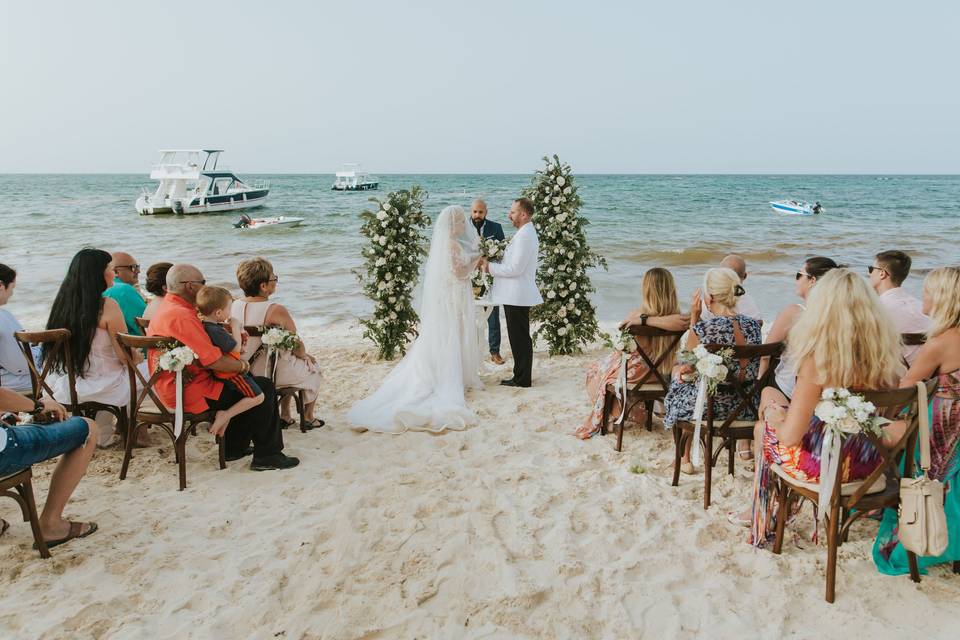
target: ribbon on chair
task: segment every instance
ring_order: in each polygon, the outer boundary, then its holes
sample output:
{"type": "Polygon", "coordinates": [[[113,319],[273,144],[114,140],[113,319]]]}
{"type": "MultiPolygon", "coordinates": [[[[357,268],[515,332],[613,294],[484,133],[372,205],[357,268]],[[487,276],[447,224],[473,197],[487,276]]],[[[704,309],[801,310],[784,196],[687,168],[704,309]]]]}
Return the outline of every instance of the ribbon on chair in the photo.
{"type": "Polygon", "coordinates": [[[621,411],[619,416],[614,424],[622,424],[625,418],[627,382],[627,364],[630,356],[625,352],[621,352],[621,357],[618,375],[615,386],[615,394],[621,405],[621,411]]]}
{"type": "Polygon", "coordinates": [[[183,430],[184,419],[183,404],[183,368],[175,372],[175,395],[176,401],[175,414],[174,435],[178,439],[183,430]]]}
{"type": "Polygon", "coordinates": [[[279,351],[272,345],[267,347],[267,355],[268,363],[271,363],[270,379],[274,381],[276,380],[276,374],[279,358],[279,351]]]}
{"type": "Polygon", "coordinates": [[[698,381],[697,392],[694,409],[694,428],[693,441],[691,447],[691,461],[693,465],[699,465],[701,462],[701,440],[700,436],[701,432],[702,420],[706,402],[707,394],[707,380],[706,376],[700,375],[698,381]]]}
{"type": "Polygon", "coordinates": [[[817,508],[817,523],[822,522],[826,512],[828,512],[840,461],[842,446],[842,435],[825,424],[820,453],[821,462],[820,483],[817,508]]]}

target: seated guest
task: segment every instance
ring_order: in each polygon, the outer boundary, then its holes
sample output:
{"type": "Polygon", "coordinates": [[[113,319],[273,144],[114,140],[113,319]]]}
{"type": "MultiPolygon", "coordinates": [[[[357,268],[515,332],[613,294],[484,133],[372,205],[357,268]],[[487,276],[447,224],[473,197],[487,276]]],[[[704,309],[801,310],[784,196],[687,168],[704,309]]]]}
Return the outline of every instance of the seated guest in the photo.
{"type": "MultiPolygon", "coordinates": [[[[670,272],[662,268],[652,268],[643,275],[641,305],[621,323],[621,327],[633,325],[650,326],[679,331],[687,326],[689,319],[681,315],[674,280],[670,272]]],[[[608,391],[606,386],[615,384],[619,376],[621,365],[621,351],[616,350],[588,367],[586,382],[587,392],[593,403],[591,413],[575,433],[578,438],[588,439],[600,432],[608,391]]],[[[648,374],[649,368],[637,351],[628,354],[626,366],[626,384],[637,384],[648,374]]],[[[673,338],[667,337],[646,338],[636,338],[639,345],[654,362],[667,347],[673,338]]],[[[646,419],[646,410],[643,403],[637,403],[625,418],[628,422],[643,423],[646,419]]],[[[666,379],[673,366],[674,358],[672,354],[663,361],[661,372],[666,379]]],[[[619,399],[614,398],[610,412],[610,416],[619,416],[622,407],[619,399]]]]}
{"type": "MultiPolygon", "coordinates": [[[[796,385],[790,403],[767,402],[761,405],[761,414],[754,433],[757,459],[752,512],[739,517],[742,523],[751,525],[751,543],[761,548],[774,532],[775,497],[772,491],[772,465],[779,465],[788,475],[804,482],[819,483],[823,424],[814,413],[824,388],[863,389],[883,389],[897,386],[902,372],[898,333],[881,309],[878,300],[863,280],[847,269],[837,268],[823,276],[809,296],[807,308],[793,327],[788,338],[789,356],[798,366],[796,385]],[[873,354],[866,361],[861,354],[873,354]]],[[[845,439],[842,444],[840,466],[843,470],[842,483],[866,478],[883,461],[867,437],[858,434],[845,439]]],[[[902,436],[905,424],[901,421],[886,426],[887,437],[894,439],[902,436]]]]}
{"type": "MultiPolygon", "coordinates": [[[[292,333],[297,333],[297,327],[289,311],[283,305],[269,301],[276,292],[279,278],[275,273],[270,262],[260,257],[241,262],[236,270],[237,279],[244,296],[233,303],[231,314],[243,326],[279,326],[292,333]]],[[[305,404],[303,418],[308,429],[323,426],[324,422],[314,416],[317,396],[321,381],[321,373],[315,359],[306,350],[302,340],[293,352],[283,351],[279,352],[275,379],[277,387],[294,387],[304,390],[305,404]]],[[[242,352],[242,358],[250,363],[255,375],[266,375],[266,350],[261,348],[261,338],[250,336],[242,352]]],[[[287,402],[281,408],[281,419],[285,427],[293,424],[291,402],[287,402]]]]}
{"type": "MultiPolygon", "coordinates": [[[[78,402],[95,402],[118,407],[128,406],[130,399],[129,380],[122,351],[114,336],[128,330],[117,301],[102,294],[113,285],[115,274],[111,254],[101,250],[86,248],[77,253],[72,260],[52,306],[46,329],[68,329],[71,333],[68,347],[76,372],[75,385],[78,402]]],[[[70,390],[66,367],[66,354],[62,351],[52,353],[48,345],[44,345],[43,361],[52,360],[52,372],[49,378],[56,399],[62,403],[70,403],[70,390]]],[[[99,446],[108,446],[114,433],[111,414],[103,410],[97,414],[99,446]]]]}
{"type": "MultiPolygon", "coordinates": [[[[77,538],[87,537],[97,530],[97,524],[73,522],[63,519],[63,510],[84,474],[94,451],[96,439],[96,427],[93,421],[78,417],[69,417],[65,408],[50,398],[44,397],[36,402],[10,389],[0,386],[0,413],[9,412],[19,413],[30,412],[51,416],[56,422],[45,424],[25,424],[11,425],[0,421],[0,477],[9,476],[42,461],[62,456],[51,478],[46,501],[39,516],[40,532],[49,549],[77,538]]],[[[0,536],[11,526],[0,519],[0,536]]]]}
{"type": "MultiPolygon", "coordinates": [[[[250,368],[248,363],[223,354],[212,342],[205,331],[196,311],[197,292],[206,284],[203,275],[197,268],[187,264],[174,264],[167,273],[167,294],[151,320],[147,335],[173,338],[191,349],[198,359],[184,370],[187,374],[183,392],[183,410],[188,413],[200,413],[210,409],[216,411],[227,410],[244,397],[217,378],[213,372],[232,373],[247,373],[250,368]]],[[[284,455],[282,434],[276,420],[275,390],[269,379],[255,376],[256,385],[265,393],[263,402],[231,419],[224,435],[227,460],[236,460],[253,453],[252,470],[286,469],[293,467],[300,463],[297,458],[284,455]],[[253,448],[248,448],[252,439],[253,448]]],[[[174,407],[176,402],[175,375],[171,372],[160,372],[156,387],[159,398],[169,407],[174,407]]],[[[155,371],[160,354],[157,350],[150,350],[151,371],[155,371]]]]}
{"type": "MultiPolygon", "coordinates": [[[[0,386],[20,392],[27,393],[32,393],[32,385],[27,361],[14,335],[15,332],[22,331],[23,327],[11,313],[5,309],[0,309],[0,386]]],[[[14,293],[16,282],[16,271],[7,265],[0,264],[0,307],[4,306],[10,299],[14,293]]]]}
{"type": "MultiPolygon", "coordinates": [[[[749,293],[744,292],[737,300],[737,313],[754,319],[758,321],[762,324],[763,320],[762,315],[755,301],[749,293]]],[[[742,257],[736,254],[730,254],[723,258],[719,266],[723,268],[728,268],[733,270],[739,277],[743,286],[747,276],[746,262],[742,257]]],[[[707,307],[705,301],[702,301],[701,319],[708,320],[712,318],[712,314],[707,307]]]]}
{"type": "MultiPolygon", "coordinates": [[[[913,387],[917,382],[936,376],[938,380],[937,387],[931,398],[930,441],[931,449],[929,478],[944,483],[946,492],[944,504],[948,534],[948,548],[939,556],[917,557],[921,569],[937,564],[960,560],[960,431],[960,267],[947,267],[934,270],[924,280],[922,312],[931,319],[926,343],[917,354],[909,370],[901,382],[901,387],[913,387]]],[[[908,573],[909,567],[906,553],[897,535],[898,514],[896,509],[887,509],[884,513],[873,551],[874,562],[882,573],[894,575],[908,573]]],[[[919,446],[916,450],[919,461],[919,446]]],[[[919,464],[914,469],[919,473],[919,464]]]]}
{"type": "MultiPolygon", "coordinates": [[[[879,296],[882,306],[887,310],[899,333],[925,333],[931,321],[923,312],[923,304],[900,287],[909,273],[912,261],[909,255],[901,251],[889,250],[876,254],[873,265],[868,268],[870,284],[879,296]]],[[[904,345],[901,350],[908,365],[912,363],[920,347],[904,345]]]]}
{"type": "Polygon", "coordinates": [[[142,316],[146,307],[146,303],[138,289],[140,268],[132,256],[123,252],[114,252],[112,255],[114,275],[114,283],[103,293],[105,297],[111,298],[117,302],[123,315],[126,327],[126,332],[133,335],[144,335],[134,319],[142,316]]]}
{"type": "MultiPolygon", "coordinates": [[[[690,351],[699,344],[721,344],[728,345],[761,344],[761,324],[754,319],[736,312],[737,300],[743,293],[739,277],[733,270],[726,268],[709,269],[704,278],[703,289],[695,291],[691,305],[690,330],[684,348],[690,351]],[[704,300],[713,317],[708,320],[701,320],[701,304],[704,300]]],[[[693,419],[698,384],[682,379],[686,375],[694,372],[691,365],[679,364],[673,367],[671,386],[664,400],[666,411],[663,424],[670,429],[679,421],[689,422],[693,419]]],[[[735,390],[721,386],[713,396],[714,418],[722,420],[738,407],[740,399],[735,390]]],[[[733,374],[747,380],[755,379],[759,368],[759,360],[750,360],[742,374],[739,359],[729,364],[733,374]]],[[[681,471],[687,474],[696,472],[689,458],[691,442],[682,456],[681,471]]],[[[740,419],[750,419],[756,416],[743,413],[740,419]]]]}
{"type": "Polygon", "coordinates": [[[147,271],[145,286],[146,290],[153,296],[148,303],[141,316],[144,319],[149,320],[153,315],[162,302],[166,292],[166,275],[173,263],[161,262],[150,266],[147,271]]]}

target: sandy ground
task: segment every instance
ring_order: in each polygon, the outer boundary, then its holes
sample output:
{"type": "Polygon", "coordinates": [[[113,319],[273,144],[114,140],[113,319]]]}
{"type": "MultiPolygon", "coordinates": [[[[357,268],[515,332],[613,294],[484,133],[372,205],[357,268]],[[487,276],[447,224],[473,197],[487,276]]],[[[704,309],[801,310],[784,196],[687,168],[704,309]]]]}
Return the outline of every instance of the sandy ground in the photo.
{"type": "MultiPolygon", "coordinates": [[[[604,352],[599,348],[583,356],[549,358],[538,352],[532,390],[498,387],[506,369],[485,374],[486,389],[468,396],[483,424],[464,432],[396,436],[354,433],[343,421],[348,406],[375,386],[392,364],[376,362],[356,330],[338,327],[308,339],[327,376],[320,400],[327,428],[305,434],[286,432],[287,453],[302,457],[301,467],[287,472],[252,473],[242,461],[218,472],[212,438],[204,433],[189,445],[188,490],[179,493],[170,445],[138,452],[127,480],[118,481],[121,453],[116,449],[99,451],[68,510],[70,516],[98,521],[100,532],[54,550],[52,560],[39,559],[13,500],[0,500],[0,514],[14,525],[0,540],[0,634],[5,638],[445,638],[592,637],[603,638],[956,637],[960,626],[960,577],[936,568],[919,584],[878,574],[869,555],[877,523],[859,523],[840,552],[837,603],[823,602],[825,549],[809,542],[810,510],[795,526],[781,557],[745,545],[745,531],[727,524],[725,512],[745,506],[752,486],[748,471],[716,476],[712,509],[701,509],[702,476],[683,477],[679,488],[669,486],[672,442],[669,432],[629,430],[622,453],[614,452],[612,436],[581,442],[570,435],[589,408],[583,389],[584,365],[604,352]]],[[[51,466],[36,467],[38,495],[44,497],[51,466]]]]}

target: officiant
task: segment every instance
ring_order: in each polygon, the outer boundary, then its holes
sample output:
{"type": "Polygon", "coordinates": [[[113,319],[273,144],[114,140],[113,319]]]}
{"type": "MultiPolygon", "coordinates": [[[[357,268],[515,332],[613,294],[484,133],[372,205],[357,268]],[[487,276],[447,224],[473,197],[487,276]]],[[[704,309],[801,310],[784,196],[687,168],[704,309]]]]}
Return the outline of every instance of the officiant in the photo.
{"type": "MultiPolygon", "coordinates": [[[[487,219],[487,206],[484,200],[478,199],[472,203],[471,212],[471,219],[479,235],[483,238],[504,241],[505,237],[502,226],[498,223],[487,219]]],[[[491,361],[496,364],[505,364],[500,354],[501,337],[500,332],[499,306],[493,306],[488,317],[488,342],[491,361]]],[[[481,296],[486,292],[481,291],[481,296]]]]}

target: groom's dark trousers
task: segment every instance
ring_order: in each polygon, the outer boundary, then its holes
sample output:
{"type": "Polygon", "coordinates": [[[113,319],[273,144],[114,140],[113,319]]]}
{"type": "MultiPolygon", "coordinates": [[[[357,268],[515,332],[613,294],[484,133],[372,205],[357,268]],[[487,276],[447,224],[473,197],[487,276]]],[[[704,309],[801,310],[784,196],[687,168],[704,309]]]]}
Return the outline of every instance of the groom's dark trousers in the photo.
{"type": "Polygon", "coordinates": [[[513,379],[514,383],[520,386],[530,386],[532,381],[533,346],[530,331],[530,324],[529,317],[530,307],[503,305],[507,328],[508,336],[514,360],[513,379]]]}

